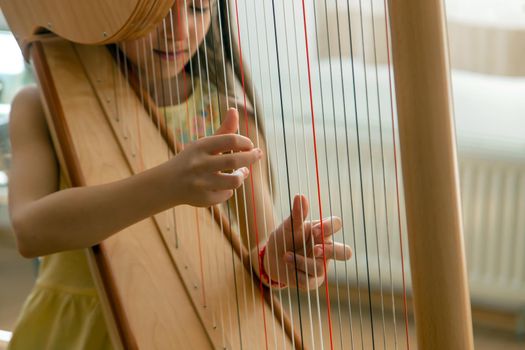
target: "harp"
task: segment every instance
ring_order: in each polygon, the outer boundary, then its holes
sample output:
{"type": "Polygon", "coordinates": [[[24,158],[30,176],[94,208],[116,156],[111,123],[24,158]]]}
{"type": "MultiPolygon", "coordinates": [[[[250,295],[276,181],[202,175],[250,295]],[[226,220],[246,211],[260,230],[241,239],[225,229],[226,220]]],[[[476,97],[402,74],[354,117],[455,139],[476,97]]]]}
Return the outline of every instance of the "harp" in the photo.
{"type": "MultiPolygon", "coordinates": [[[[291,297],[286,305],[282,305],[277,294],[259,286],[251,266],[250,257],[225,210],[219,207],[204,209],[181,206],[136,223],[87,252],[107,315],[109,332],[116,348],[192,348],[297,348],[334,347],[330,314],[318,317],[325,336],[308,334],[308,326],[302,322],[300,300],[295,307],[291,297]]],[[[169,130],[152,97],[135,88],[125,62],[111,55],[104,45],[142,36],[163,20],[174,5],[171,0],[157,0],[66,2],[55,0],[38,1],[0,1],[6,17],[27,58],[33,60],[53,136],[62,166],[74,186],[86,186],[118,180],[162,163],[179,151],[176,138],[169,130]]],[[[391,44],[395,86],[412,282],[412,295],[418,344],[421,349],[473,349],[469,299],[462,239],[457,170],[443,5],[440,1],[393,0],[384,5],[390,27],[386,41],[391,44]]],[[[240,72],[242,95],[251,92],[247,69],[242,63],[245,26],[238,16],[249,18],[245,2],[217,1],[224,20],[228,20],[228,34],[237,42],[240,64],[232,69],[240,72]]],[[[307,79],[304,83],[310,95],[309,112],[315,146],[316,104],[311,95],[315,79],[310,72],[310,62],[316,55],[309,37],[306,19],[329,2],[302,1],[293,2],[305,42],[301,52],[308,65],[307,79]]],[[[279,80],[286,68],[280,66],[279,50],[284,44],[275,24],[275,9],[285,8],[281,2],[260,1],[270,15],[268,33],[273,29],[277,58],[274,73],[279,80]]],[[[342,346],[345,331],[338,331],[342,347],[386,347],[387,342],[373,332],[373,316],[370,310],[372,334],[369,340],[356,339],[342,346]]],[[[331,285],[326,288],[327,309],[330,310],[329,296],[340,288],[331,285]]],[[[399,347],[409,347],[407,328],[406,342],[399,340],[399,347]]],[[[367,295],[372,296],[369,275],[367,295]]],[[[299,298],[303,293],[287,290],[299,298]]],[[[368,5],[359,1],[359,10],[368,5]]],[[[281,113],[284,101],[280,90],[281,113]]],[[[363,204],[363,226],[366,221],[363,204]]]]}

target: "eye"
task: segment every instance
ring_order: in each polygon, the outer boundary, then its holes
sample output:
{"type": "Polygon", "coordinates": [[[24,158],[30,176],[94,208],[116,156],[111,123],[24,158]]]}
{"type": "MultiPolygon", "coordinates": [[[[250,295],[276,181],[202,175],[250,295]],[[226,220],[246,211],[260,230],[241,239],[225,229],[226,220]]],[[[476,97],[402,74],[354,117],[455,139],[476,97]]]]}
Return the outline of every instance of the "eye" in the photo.
{"type": "Polygon", "coordinates": [[[194,5],[190,6],[191,10],[196,13],[206,13],[210,11],[210,7],[203,7],[193,6],[194,5]]]}

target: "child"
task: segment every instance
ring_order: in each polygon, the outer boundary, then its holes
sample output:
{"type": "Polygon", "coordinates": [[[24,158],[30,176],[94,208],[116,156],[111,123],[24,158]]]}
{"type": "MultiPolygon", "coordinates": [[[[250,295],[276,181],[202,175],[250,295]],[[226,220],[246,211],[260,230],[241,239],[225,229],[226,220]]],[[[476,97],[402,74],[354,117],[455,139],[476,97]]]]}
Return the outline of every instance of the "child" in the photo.
{"type": "MultiPolygon", "coordinates": [[[[137,73],[150,75],[148,88],[172,123],[180,126],[176,133],[183,140],[190,141],[178,155],[161,165],[117,182],[80,188],[68,188],[61,173],[46,121],[38,90],[35,86],[22,90],[13,101],[10,126],[13,160],[10,176],[10,211],[19,251],[25,257],[43,256],[38,280],[22,311],[10,344],[10,349],[31,349],[44,348],[61,349],[84,348],[103,349],[111,347],[95,288],[82,249],[95,245],[122,229],[156,213],[181,204],[205,207],[224,202],[234,195],[234,189],[245,183],[246,196],[239,196],[240,204],[248,214],[265,212],[266,221],[259,219],[257,224],[261,237],[258,251],[254,243],[255,224],[251,214],[247,219],[239,218],[239,228],[248,227],[244,235],[250,235],[254,269],[268,286],[314,288],[322,284],[325,274],[321,248],[324,240],[326,256],[340,260],[349,259],[352,253],[349,247],[331,241],[330,236],[341,228],[340,218],[327,218],[322,221],[304,221],[308,213],[308,201],[302,196],[294,197],[292,215],[275,230],[268,184],[264,179],[268,173],[264,159],[265,145],[262,132],[256,135],[254,117],[248,119],[249,135],[238,135],[237,130],[246,131],[246,125],[235,109],[226,110],[227,82],[217,79],[217,86],[208,85],[211,75],[204,75],[196,59],[205,60],[196,54],[205,44],[210,52],[219,50],[217,19],[219,10],[226,11],[223,3],[210,0],[176,0],[167,19],[143,38],[118,44],[137,73]],[[182,103],[192,109],[189,114],[197,117],[187,119],[182,103]],[[248,178],[250,165],[253,165],[253,188],[248,178]],[[169,97],[153,92],[173,90],[169,97]],[[204,124],[197,119],[206,111],[204,124]],[[307,256],[303,256],[303,244],[307,244],[307,256]],[[261,272],[257,262],[260,256],[263,263],[261,272]],[[250,139],[261,141],[256,148],[250,139]],[[321,238],[321,224],[326,236],[321,238]],[[290,280],[283,280],[287,270],[290,280]],[[225,172],[231,168],[238,169],[231,173],[225,172]]],[[[227,61],[228,55],[221,51],[227,61]]]]}

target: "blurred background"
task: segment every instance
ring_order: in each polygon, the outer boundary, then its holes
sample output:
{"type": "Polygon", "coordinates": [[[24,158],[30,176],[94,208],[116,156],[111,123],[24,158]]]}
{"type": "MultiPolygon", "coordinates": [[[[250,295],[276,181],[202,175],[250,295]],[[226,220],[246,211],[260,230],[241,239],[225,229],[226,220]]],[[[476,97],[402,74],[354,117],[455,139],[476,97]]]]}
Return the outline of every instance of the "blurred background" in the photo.
{"type": "Polygon", "coordinates": [[[36,276],[36,262],[22,258],[17,251],[13,235],[10,229],[7,204],[8,171],[10,166],[11,155],[8,128],[10,104],[17,91],[26,85],[34,82],[31,70],[24,61],[17,43],[10,31],[0,10],[0,141],[0,349],[5,348],[19,311],[32,286],[36,276]]]}
{"type": "MultiPolygon", "coordinates": [[[[446,0],[447,9],[456,125],[467,259],[477,349],[525,349],[525,63],[525,0],[446,0]]],[[[23,301],[30,291],[36,275],[36,262],[21,258],[17,252],[7,213],[7,193],[10,153],[8,129],[10,102],[19,89],[34,82],[30,67],[25,63],[4,19],[0,14],[0,310],[0,350],[6,346],[23,301]]],[[[338,10],[347,10],[345,1],[334,1],[331,6],[318,6],[318,22],[310,21],[312,41],[318,43],[319,55],[313,72],[321,77],[315,83],[329,91],[331,59],[338,58],[336,32],[349,23],[343,18],[338,28],[335,21],[338,10]]],[[[377,98],[379,107],[371,113],[387,120],[391,111],[388,96],[388,69],[386,65],[385,34],[379,31],[374,39],[352,48],[354,57],[365,57],[357,69],[358,74],[372,72],[377,80],[377,91],[369,96],[371,100],[377,98]]],[[[295,122],[309,123],[306,90],[303,100],[291,96],[300,94],[302,88],[293,89],[295,82],[306,82],[303,72],[290,70],[288,81],[283,80],[284,90],[290,89],[290,95],[285,107],[287,113],[293,117],[288,121],[290,129],[295,122]]],[[[364,27],[384,28],[385,17],[382,2],[362,11],[364,27]]],[[[258,91],[277,91],[268,71],[251,72],[258,91]]],[[[343,114],[340,101],[343,97],[332,91],[337,105],[331,113],[335,117],[327,121],[328,128],[342,130],[343,114]]],[[[341,74],[349,81],[350,46],[343,44],[342,55],[345,62],[333,74],[341,74]]],[[[399,289],[400,278],[399,255],[394,252],[391,258],[395,288],[399,289]]],[[[375,228],[377,232],[395,231],[397,223],[393,220],[375,228]]],[[[282,21],[281,33],[295,33],[289,16],[287,21],[282,21]]],[[[350,1],[350,16],[361,18],[357,1],[350,1]]],[[[266,67],[248,53],[246,59],[252,67],[266,67]]],[[[269,139],[280,132],[267,122],[266,127],[269,139]]],[[[380,248],[377,237],[377,261],[385,258],[386,248],[380,248]]],[[[266,111],[274,109],[268,97],[261,96],[266,111]]],[[[386,191],[384,203],[394,203],[393,191],[386,191]]],[[[284,2],[282,16],[293,9],[293,2],[284,2]]],[[[392,160],[386,159],[386,173],[392,179],[392,160]]],[[[364,150],[376,153],[377,139],[369,135],[372,150],[364,150]]],[[[347,208],[352,198],[341,195],[340,199],[347,208]]],[[[332,271],[331,282],[345,277],[332,271]]],[[[333,145],[320,147],[333,155],[333,145]]],[[[385,215],[394,218],[394,204],[385,215]]],[[[297,165],[297,176],[303,174],[304,167],[297,165]]],[[[293,47],[282,42],[283,53],[293,47]]],[[[387,136],[391,131],[387,125],[382,131],[387,136]]],[[[246,5],[246,12],[259,10],[246,5]]],[[[305,192],[304,188],[294,188],[294,192],[305,192]]],[[[329,101],[331,97],[319,95],[321,99],[329,101]]],[[[355,257],[356,268],[363,266],[355,257]]],[[[391,138],[384,146],[392,148],[391,138]]],[[[315,188],[314,179],[310,178],[311,188],[315,188]]],[[[326,170],[326,178],[335,176],[326,170]]],[[[355,241],[358,250],[363,243],[355,241]]],[[[278,162],[279,154],[271,155],[278,162]]],[[[375,279],[376,284],[380,282],[380,274],[375,279]]],[[[334,208],[335,214],[345,216],[334,208]]],[[[360,36],[358,31],[351,36],[360,36]]],[[[392,190],[393,183],[387,185],[392,190]]]]}

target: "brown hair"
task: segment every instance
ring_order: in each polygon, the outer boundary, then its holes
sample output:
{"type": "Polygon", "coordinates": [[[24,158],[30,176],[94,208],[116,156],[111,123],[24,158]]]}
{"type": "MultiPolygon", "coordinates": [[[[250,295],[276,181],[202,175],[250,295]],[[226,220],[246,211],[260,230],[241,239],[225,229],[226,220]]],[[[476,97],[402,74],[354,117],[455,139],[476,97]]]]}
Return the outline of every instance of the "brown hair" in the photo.
{"type": "MultiPolygon", "coordinates": [[[[200,65],[196,54],[191,60],[191,64],[199,69],[193,69],[193,74],[203,76],[216,86],[220,94],[233,101],[238,98],[236,92],[240,85],[242,75],[244,75],[244,84],[247,101],[247,107],[248,113],[256,119],[259,127],[259,132],[263,138],[265,137],[262,106],[258,99],[253,87],[252,80],[248,70],[245,64],[241,65],[239,44],[236,39],[237,37],[233,31],[232,23],[236,23],[230,18],[231,12],[231,8],[228,12],[227,0],[216,0],[217,2],[212,8],[210,29],[206,35],[203,43],[198,50],[200,57],[207,57],[208,67],[206,68],[206,62],[201,59],[200,65]]],[[[272,170],[269,166],[268,175],[269,185],[274,183],[274,175],[272,170]]],[[[189,62],[186,69],[189,70],[189,62]]]]}
{"type": "MultiPolygon", "coordinates": [[[[248,110],[255,118],[262,113],[261,105],[258,100],[255,92],[253,86],[249,71],[244,64],[241,67],[239,45],[236,40],[236,36],[232,31],[233,27],[233,23],[228,10],[227,0],[216,0],[211,9],[211,24],[203,42],[197,51],[201,58],[199,67],[196,54],[191,61],[191,65],[199,69],[193,69],[193,74],[202,76],[209,79],[210,83],[215,85],[221,95],[234,100],[238,96],[236,92],[240,85],[242,75],[244,75],[244,81],[245,91],[248,102],[248,110]],[[207,57],[208,68],[206,63],[201,57],[207,57]]],[[[189,62],[186,69],[189,69],[189,62]]],[[[257,122],[261,122],[260,117],[257,122]]]]}

